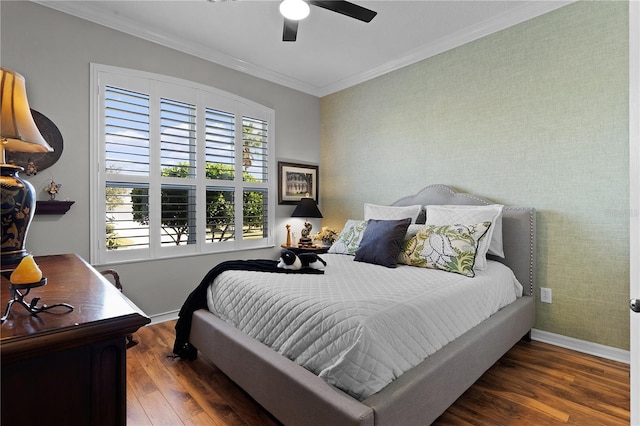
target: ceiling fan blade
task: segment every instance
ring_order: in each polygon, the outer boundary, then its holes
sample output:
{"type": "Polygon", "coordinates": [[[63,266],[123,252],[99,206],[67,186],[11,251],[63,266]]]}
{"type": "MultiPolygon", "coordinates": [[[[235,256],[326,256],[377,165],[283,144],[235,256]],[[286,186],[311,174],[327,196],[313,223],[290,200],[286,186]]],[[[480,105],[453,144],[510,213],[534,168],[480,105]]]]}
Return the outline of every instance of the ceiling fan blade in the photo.
{"type": "Polygon", "coordinates": [[[298,23],[299,21],[292,20],[285,18],[284,21],[283,37],[282,41],[292,42],[296,41],[297,35],[298,23]]]}
{"type": "Polygon", "coordinates": [[[347,1],[308,1],[309,4],[313,5],[332,11],[369,23],[377,14],[375,11],[368,9],[347,1]]]}

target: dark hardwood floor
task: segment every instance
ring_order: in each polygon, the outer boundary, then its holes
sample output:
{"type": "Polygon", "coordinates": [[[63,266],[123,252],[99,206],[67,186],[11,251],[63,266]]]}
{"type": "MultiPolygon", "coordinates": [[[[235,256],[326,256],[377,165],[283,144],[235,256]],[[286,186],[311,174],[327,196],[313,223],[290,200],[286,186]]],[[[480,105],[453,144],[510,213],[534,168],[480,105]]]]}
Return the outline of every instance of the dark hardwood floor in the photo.
{"type": "MultiPolygon", "coordinates": [[[[440,417],[435,424],[444,425],[629,425],[630,419],[629,365],[579,353],[539,342],[519,342],[440,417]]],[[[134,335],[141,343],[127,351],[127,411],[128,425],[279,425],[278,421],[262,408],[212,364],[201,357],[194,361],[188,362],[169,357],[173,344],[175,322],[171,321],[142,328],[134,335]]]]}

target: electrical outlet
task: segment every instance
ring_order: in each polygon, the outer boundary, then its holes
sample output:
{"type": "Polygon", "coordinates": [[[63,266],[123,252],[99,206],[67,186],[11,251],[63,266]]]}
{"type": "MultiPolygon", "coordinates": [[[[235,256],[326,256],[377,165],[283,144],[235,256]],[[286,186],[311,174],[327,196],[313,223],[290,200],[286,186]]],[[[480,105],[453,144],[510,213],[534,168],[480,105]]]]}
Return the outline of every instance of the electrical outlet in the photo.
{"type": "Polygon", "coordinates": [[[541,302],[551,304],[552,302],[552,290],[549,288],[540,288],[540,298],[541,302]]]}

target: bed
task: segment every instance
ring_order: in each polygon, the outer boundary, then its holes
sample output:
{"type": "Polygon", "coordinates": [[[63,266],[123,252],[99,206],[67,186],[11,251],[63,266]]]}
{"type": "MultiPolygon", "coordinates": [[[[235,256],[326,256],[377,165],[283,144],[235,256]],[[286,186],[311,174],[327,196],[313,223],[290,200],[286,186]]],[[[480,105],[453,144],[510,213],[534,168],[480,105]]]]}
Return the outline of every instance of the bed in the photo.
{"type": "MultiPolygon", "coordinates": [[[[467,331],[462,332],[420,361],[407,367],[387,384],[388,379],[383,379],[381,388],[372,387],[362,393],[336,383],[329,374],[316,374],[272,349],[234,326],[233,320],[220,318],[208,309],[181,312],[176,329],[187,327],[188,345],[193,352],[209,359],[264,407],[284,424],[327,425],[384,425],[429,424],[441,414],[490,367],[519,340],[528,337],[535,320],[535,212],[534,208],[505,206],[501,208],[502,250],[500,256],[488,254],[487,269],[508,269],[520,284],[521,296],[499,308],[467,331]]],[[[431,185],[414,194],[396,201],[392,206],[496,206],[489,201],[472,195],[457,192],[444,185],[431,185]]],[[[325,255],[328,261],[326,276],[313,278],[327,281],[332,265],[335,269],[348,267],[339,254],[325,255]]],[[[206,291],[196,294],[200,304],[203,296],[208,297],[207,305],[215,303],[209,286],[206,291]]],[[[481,282],[484,270],[470,280],[466,277],[456,282],[481,282]]],[[[423,209],[413,223],[424,223],[425,214],[423,209]]],[[[293,280],[292,275],[282,275],[282,282],[293,280]]],[[[360,262],[350,261],[362,269],[368,267],[360,262]]],[[[262,324],[250,324],[249,329],[262,328],[262,324]]],[[[398,270],[412,270],[425,268],[397,267],[398,270]]],[[[461,297],[461,301],[468,303],[470,298],[461,297]]],[[[461,276],[447,272],[443,276],[461,276]]],[[[227,278],[237,272],[229,271],[227,278]]],[[[202,282],[209,280],[211,272],[202,282]]],[[[236,269],[245,269],[241,264],[236,269]]]]}

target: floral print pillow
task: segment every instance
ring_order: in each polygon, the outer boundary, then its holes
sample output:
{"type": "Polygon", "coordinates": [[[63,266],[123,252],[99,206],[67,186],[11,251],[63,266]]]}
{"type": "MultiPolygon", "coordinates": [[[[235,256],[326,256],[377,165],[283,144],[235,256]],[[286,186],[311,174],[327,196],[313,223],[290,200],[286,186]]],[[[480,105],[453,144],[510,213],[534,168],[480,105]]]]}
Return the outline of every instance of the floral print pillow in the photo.
{"type": "Polygon", "coordinates": [[[348,220],[340,234],[332,246],[329,248],[328,253],[345,254],[354,256],[358,248],[367,225],[367,221],[353,220],[348,220]]]}
{"type": "Polygon", "coordinates": [[[479,241],[486,233],[491,225],[490,221],[468,225],[426,225],[404,244],[400,257],[403,264],[441,270],[460,274],[469,277],[475,277],[474,266],[479,241]]]}

